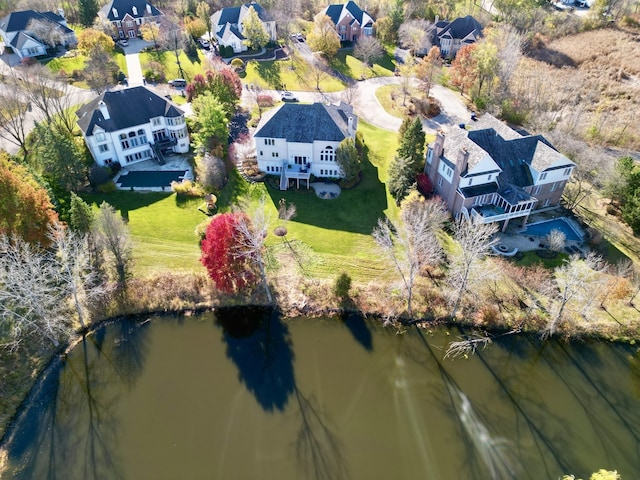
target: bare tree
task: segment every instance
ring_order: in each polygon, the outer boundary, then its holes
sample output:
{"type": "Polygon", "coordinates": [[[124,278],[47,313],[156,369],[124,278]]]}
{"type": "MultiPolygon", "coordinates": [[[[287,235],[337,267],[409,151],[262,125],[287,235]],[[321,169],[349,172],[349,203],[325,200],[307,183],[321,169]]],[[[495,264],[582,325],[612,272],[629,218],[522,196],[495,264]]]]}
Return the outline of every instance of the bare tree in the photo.
{"type": "Polygon", "coordinates": [[[311,65],[311,76],[315,83],[316,89],[320,91],[320,84],[324,79],[328,77],[327,71],[328,67],[324,59],[320,57],[316,57],[311,65]]]}
{"type": "Polygon", "coordinates": [[[181,78],[186,78],[185,74],[180,61],[180,54],[187,44],[187,36],[184,31],[180,28],[178,21],[175,19],[163,18],[160,23],[159,30],[159,36],[158,43],[163,47],[173,52],[176,60],[176,64],[181,78]]]}
{"type": "Polygon", "coordinates": [[[548,287],[548,294],[551,300],[551,310],[554,314],[543,332],[543,337],[551,336],[556,332],[558,327],[563,320],[567,309],[575,309],[581,308],[584,314],[585,305],[590,305],[595,295],[593,296],[594,284],[602,271],[603,265],[602,258],[590,252],[584,260],[575,254],[562,266],[557,268],[554,273],[554,281],[548,287]]]}
{"type": "Polygon", "coordinates": [[[441,202],[435,201],[417,202],[406,205],[401,214],[401,221],[393,224],[387,219],[378,221],[378,225],[373,232],[373,236],[383,255],[390,259],[400,276],[404,286],[407,312],[410,317],[413,315],[412,308],[413,289],[417,278],[426,268],[439,264],[443,257],[442,248],[436,236],[436,232],[440,227],[445,216],[445,210],[441,202]]]}
{"type": "Polygon", "coordinates": [[[491,251],[491,247],[498,242],[494,235],[498,229],[496,223],[488,223],[461,216],[455,223],[453,229],[453,236],[459,247],[452,255],[449,276],[449,281],[455,290],[451,315],[454,318],[464,295],[472,283],[491,271],[483,267],[482,262],[491,251]]]}
{"type": "Polygon", "coordinates": [[[196,167],[197,177],[200,184],[207,188],[212,188],[217,191],[221,190],[227,181],[227,171],[223,160],[220,158],[207,152],[203,157],[197,160],[196,167]]]}
{"type": "Polygon", "coordinates": [[[27,114],[29,107],[29,101],[21,82],[16,74],[12,74],[6,81],[5,85],[10,91],[10,95],[3,92],[0,96],[0,136],[9,142],[18,146],[23,152],[25,156],[28,152],[26,144],[27,128],[28,121],[27,114]]]}
{"type": "Polygon", "coordinates": [[[115,279],[119,287],[124,287],[129,276],[132,262],[132,248],[128,229],[123,219],[118,215],[113,207],[107,203],[103,201],[94,221],[94,234],[97,242],[104,250],[110,260],[111,266],[114,272],[115,279]]]}
{"type": "Polygon", "coordinates": [[[350,105],[354,105],[358,98],[359,92],[356,81],[351,81],[343,91],[341,95],[343,101],[350,105]]]}
{"type": "Polygon", "coordinates": [[[256,207],[252,209],[249,208],[249,201],[241,202],[241,207],[237,209],[244,212],[236,226],[236,254],[240,257],[248,259],[251,264],[256,267],[260,275],[265,294],[269,305],[273,303],[273,298],[266,274],[265,243],[269,228],[269,220],[266,207],[266,200],[263,196],[256,207]]]}
{"type": "Polygon", "coordinates": [[[492,41],[496,44],[497,48],[498,63],[497,76],[499,80],[499,86],[503,94],[507,94],[510,82],[522,58],[523,42],[522,35],[515,30],[515,28],[506,25],[497,30],[497,34],[492,36],[492,41]]]}
{"type": "Polygon", "coordinates": [[[301,4],[300,0],[278,0],[273,6],[270,11],[276,22],[279,35],[288,39],[293,25],[294,25],[297,18],[301,17],[301,4]]]}
{"type": "Polygon", "coordinates": [[[550,250],[557,252],[561,252],[564,248],[566,244],[566,235],[561,231],[557,229],[552,229],[549,233],[545,238],[550,250]]]}
{"type": "Polygon", "coordinates": [[[384,56],[384,50],[379,40],[372,36],[364,36],[358,40],[353,50],[354,56],[370,67],[378,60],[384,56]]]}
{"type": "Polygon", "coordinates": [[[115,62],[108,53],[100,49],[93,52],[92,56],[88,61],[83,74],[89,87],[97,93],[101,93],[107,89],[115,83],[119,68],[115,62]]]}
{"type": "Polygon", "coordinates": [[[634,266],[631,260],[627,259],[619,262],[613,265],[608,265],[606,268],[607,277],[602,288],[600,289],[600,308],[607,310],[605,304],[608,300],[619,300],[628,295],[631,289],[631,284],[634,274],[634,266]]]}
{"type": "Polygon", "coordinates": [[[51,21],[46,21],[35,19],[29,22],[26,30],[32,32],[35,38],[46,44],[50,47],[54,47],[62,41],[62,33],[59,25],[51,21]]]}
{"type": "Polygon", "coordinates": [[[76,318],[84,328],[88,324],[89,308],[93,301],[106,293],[106,289],[90,266],[89,246],[85,235],[78,235],[58,225],[51,231],[52,249],[35,247],[16,237],[0,236],[0,341],[5,347],[17,348],[26,337],[49,341],[56,347],[73,334],[76,318]]]}
{"type": "Polygon", "coordinates": [[[413,55],[426,55],[433,45],[433,41],[435,30],[435,26],[433,23],[423,19],[411,19],[403,23],[398,30],[398,36],[402,46],[410,50],[413,55]]]}
{"type": "Polygon", "coordinates": [[[405,59],[404,64],[399,66],[400,80],[400,85],[403,96],[403,106],[406,106],[406,99],[410,92],[411,81],[414,75],[415,61],[414,57],[412,55],[408,55],[405,59]]]}

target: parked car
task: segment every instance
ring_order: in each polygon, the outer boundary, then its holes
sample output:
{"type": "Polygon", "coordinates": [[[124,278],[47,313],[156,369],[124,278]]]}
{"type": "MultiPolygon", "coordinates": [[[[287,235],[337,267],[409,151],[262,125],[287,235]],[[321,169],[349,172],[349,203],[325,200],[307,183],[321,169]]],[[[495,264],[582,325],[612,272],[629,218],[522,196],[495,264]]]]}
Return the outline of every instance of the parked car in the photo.
{"type": "Polygon", "coordinates": [[[202,48],[207,49],[207,50],[210,49],[210,43],[208,40],[204,39],[199,39],[199,42],[202,48]]]}
{"type": "Polygon", "coordinates": [[[128,40],[126,39],[120,39],[122,40],[118,41],[118,45],[122,46],[120,47],[124,47],[128,46],[128,40]]]}
{"type": "Polygon", "coordinates": [[[284,91],[281,95],[281,100],[285,102],[291,101],[292,102],[297,102],[298,100],[293,93],[288,91],[284,91]]]}
{"type": "Polygon", "coordinates": [[[175,88],[185,88],[187,84],[186,80],[184,79],[175,79],[168,82],[170,86],[171,86],[175,88]]]}

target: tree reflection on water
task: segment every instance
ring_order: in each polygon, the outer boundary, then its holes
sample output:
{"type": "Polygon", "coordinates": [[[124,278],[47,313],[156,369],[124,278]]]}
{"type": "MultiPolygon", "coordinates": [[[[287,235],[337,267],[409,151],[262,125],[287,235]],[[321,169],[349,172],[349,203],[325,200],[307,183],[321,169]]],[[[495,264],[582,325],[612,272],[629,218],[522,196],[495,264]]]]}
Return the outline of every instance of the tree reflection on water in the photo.
{"type": "Polygon", "coordinates": [[[293,393],[299,411],[300,425],[296,441],[296,456],[299,470],[303,473],[302,478],[314,478],[320,480],[340,480],[346,477],[346,463],[342,452],[343,448],[323,412],[315,403],[314,399],[305,395],[296,384],[294,369],[294,354],[288,326],[281,320],[279,312],[272,309],[250,308],[224,308],[216,312],[216,323],[223,328],[223,338],[227,346],[226,354],[237,367],[239,378],[265,412],[284,412],[293,393]]]}
{"type": "Polygon", "coordinates": [[[5,478],[24,479],[70,479],[74,478],[93,479],[114,479],[125,478],[119,460],[114,455],[113,445],[117,443],[118,421],[114,418],[115,405],[122,391],[121,385],[133,386],[142,369],[147,350],[147,329],[133,322],[124,320],[112,325],[108,337],[106,327],[102,327],[90,336],[84,336],[68,358],[58,360],[51,366],[34,389],[25,409],[11,431],[7,432],[4,443],[8,446],[9,464],[17,466],[5,478]]]}

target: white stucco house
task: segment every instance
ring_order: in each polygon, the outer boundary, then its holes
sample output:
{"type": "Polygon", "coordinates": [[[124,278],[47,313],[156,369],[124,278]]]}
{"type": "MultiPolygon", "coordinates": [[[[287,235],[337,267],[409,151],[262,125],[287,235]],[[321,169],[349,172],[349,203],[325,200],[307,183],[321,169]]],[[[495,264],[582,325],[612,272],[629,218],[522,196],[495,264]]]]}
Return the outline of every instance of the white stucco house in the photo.
{"type": "Polygon", "coordinates": [[[39,12],[32,10],[26,10],[11,13],[0,19],[0,36],[5,48],[10,47],[21,59],[40,56],[47,54],[47,48],[55,45],[72,46],[77,45],[77,39],[74,31],[69,28],[61,10],[58,14],[51,12],[39,12]]]}
{"type": "Polygon", "coordinates": [[[232,47],[235,53],[239,53],[248,49],[244,42],[245,40],[243,22],[251,7],[255,10],[265,29],[269,34],[271,41],[276,41],[276,22],[269,15],[266,10],[254,1],[253,2],[234,7],[224,8],[215,12],[211,17],[211,24],[215,34],[215,38],[219,46],[232,47]]]}
{"type": "Polygon", "coordinates": [[[321,178],[339,178],[343,176],[340,168],[336,161],[335,152],[342,141],[347,138],[355,138],[358,120],[351,106],[341,102],[339,105],[286,103],[275,109],[263,117],[254,134],[258,168],[267,174],[280,176],[280,190],[286,190],[291,179],[309,181],[310,175],[321,178]]]}
{"type": "Polygon", "coordinates": [[[81,129],[86,143],[93,157],[98,165],[107,166],[118,163],[124,166],[153,158],[163,163],[163,153],[169,151],[177,153],[186,153],[189,149],[189,137],[184,112],[169,100],[156,94],[143,86],[105,92],[80,108],[76,113],[78,117],[77,123],[81,129]]]}

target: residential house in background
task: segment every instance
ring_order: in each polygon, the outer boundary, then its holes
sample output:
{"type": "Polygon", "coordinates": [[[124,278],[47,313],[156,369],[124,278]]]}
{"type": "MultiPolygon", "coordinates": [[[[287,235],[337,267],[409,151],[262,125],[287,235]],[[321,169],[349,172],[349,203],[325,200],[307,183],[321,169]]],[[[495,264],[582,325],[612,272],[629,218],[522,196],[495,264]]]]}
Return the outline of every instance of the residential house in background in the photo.
{"type": "Polygon", "coordinates": [[[440,21],[436,18],[435,25],[434,38],[432,43],[440,48],[441,55],[446,58],[453,58],[462,47],[476,42],[479,38],[483,36],[483,26],[471,15],[465,17],[457,18],[451,22],[447,21],[440,21]]]}
{"type": "Polygon", "coordinates": [[[531,212],[558,205],[575,165],[576,164],[560,153],[541,135],[523,135],[486,113],[480,120],[475,130],[453,129],[447,133],[438,132],[434,143],[428,146],[425,170],[433,189],[446,203],[449,210],[456,218],[461,215],[472,217],[485,223],[504,222],[504,230],[511,219],[518,218],[525,224],[531,212]]]}
{"type": "Polygon", "coordinates": [[[232,47],[235,53],[239,53],[248,49],[244,42],[246,39],[243,34],[244,30],[243,22],[251,7],[255,10],[265,29],[269,34],[271,41],[275,41],[277,37],[276,27],[276,23],[262,7],[254,1],[237,7],[224,8],[215,12],[211,17],[211,23],[219,46],[232,47]]]}
{"type": "Polygon", "coordinates": [[[142,85],[130,88],[105,92],[80,108],[76,113],[78,117],[77,122],[82,131],[85,141],[97,164],[108,166],[115,163],[119,163],[124,166],[149,159],[155,159],[163,163],[163,154],[167,152],[186,153],[189,149],[189,137],[185,120],[184,112],[169,100],[156,94],[142,85]]]}
{"type": "Polygon", "coordinates": [[[47,48],[55,45],[72,46],[77,45],[77,39],[74,31],[69,28],[61,9],[58,14],[51,12],[39,12],[31,10],[10,13],[0,20],[0,36],[4,44],[5,48],[9,47],[21,58],[41,56],[47,54],[47,48]]]}
{"type": "Polygon", "coordinates": [[[321,178],[338,178],[343,176],[335,155],[336,149],[345,138],[355,138],[358,120],[351,106],[341,102],[339,105],[286,103],[273,110],[263,117],[254,134],[254,141],[256,149],[258,166],[261,171],[268,174],[280,176],[280,190],[287,190],[290,179],[295,179],[299,183],[300,179],[309,181],[310,175],[321,178]]]}
{"type": "Polygon", "coordinates": [[[342,41],[348,41],[355,42],[364,36],[372,36],[375,20],[367,12],[363,10],[353,1],[349,1],[344,4],[331,4],[324,9],[317,15],[326,15],[331,19],[336,28],[336,32],[342,41]]]}
{"type": "Polygon", "coordinates": [[[119,39],[135,38],[140,34],[139,27],[144,23],[154,22],[158,23],[160,18],[164,15],[162,12],[145,0],[111,0],[99,10],[98,15],[105,20],[111,22],[114,28],[114,36],[119,39]]]}

